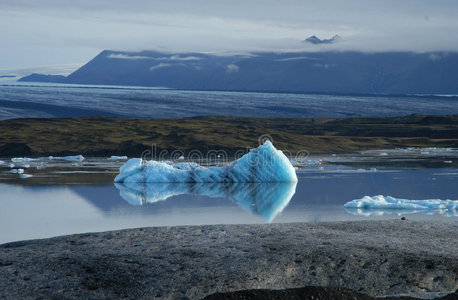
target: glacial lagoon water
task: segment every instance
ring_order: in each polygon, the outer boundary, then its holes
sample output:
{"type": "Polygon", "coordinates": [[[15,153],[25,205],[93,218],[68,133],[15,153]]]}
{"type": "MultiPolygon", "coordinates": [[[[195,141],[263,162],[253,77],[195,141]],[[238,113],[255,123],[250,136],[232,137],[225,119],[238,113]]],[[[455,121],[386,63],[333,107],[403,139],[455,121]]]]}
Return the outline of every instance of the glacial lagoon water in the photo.
{"type": "Polygon", "coordinates": [[[311,157],[297,169],[298,182],[273,184],[160,184],[154,183],[130,185],[113,183],[113,179],[123,161],[112,161],[105,158],[87,158],[81,162],[43,159],[28,162],[24,172],[34,176],[20,179],[20,174],[10,173],[8,158],[1,158],[5,163],[0,166],[0,243],[28,239],[43,238],[68,234],[150,226],[196,225],[211,224],[247,224],[256,223],[311,222],[399,218],[404,215],[407,219],[437,219],[454,222],[458,220],[456,214],[426,213],[407,211],[396,211],[358,212],[346,210],[343,206],[346,202],[368,195],[387,195],[407,199],[458,199],[458,186],[457,149],[413,149],[407,150],[395,150],[363,152],[352,154],[311,157]]]}

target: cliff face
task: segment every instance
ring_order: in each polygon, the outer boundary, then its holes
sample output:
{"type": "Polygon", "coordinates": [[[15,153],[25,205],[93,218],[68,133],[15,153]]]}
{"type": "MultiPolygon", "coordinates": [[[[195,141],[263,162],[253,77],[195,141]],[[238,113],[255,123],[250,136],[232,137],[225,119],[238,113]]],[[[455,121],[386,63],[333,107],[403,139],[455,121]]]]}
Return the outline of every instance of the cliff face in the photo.
{"type": "Polygon", "coordinates": [[[257,53],[242,55],[221,56],[196,53],[171,54],[151,51],[129,52],[103,51],[88,63],[65,78],[41,77],[36,75],[24,77],[19,81],[41,81],[86,84],[155,86],[183,89],[261,91],[337,93],[400,94],[458,94],[458,53],[421,53],[399,52],[373,53],[347,52],[257,53]]]}

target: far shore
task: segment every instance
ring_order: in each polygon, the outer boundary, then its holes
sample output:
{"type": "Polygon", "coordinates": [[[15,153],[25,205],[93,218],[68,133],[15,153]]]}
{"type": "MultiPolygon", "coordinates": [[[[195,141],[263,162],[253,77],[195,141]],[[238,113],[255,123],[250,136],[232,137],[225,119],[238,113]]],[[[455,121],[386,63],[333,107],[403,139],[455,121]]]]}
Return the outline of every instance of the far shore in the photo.
{"type": "Polygon", "coordinates": [[[293,154],[298,153],[314,154],[319,153],[342,153],[363,150],[386,149],[414,147],[458,147],[458,115],[435,116],[411,115],[400,117],[357,118],[330,119],[300,118],[259,118],[212,116],[175,119],[141,119],[100,117],[13,119],[0,121],[0,157],[9,157],[28,156],[32,157],[54,155],[54,156],[79,155],[103,157],[114,155],[126,155],[130,157],[139,157],[147,151],[166,154],[164,157],[186,155],[193,151],[204,153],[211,151],[221,151],[230,156],[234,156],[241,151],[256,147],[266,138],[273,140],[275,147],[293,154]]]}
{"type": "Polygon", "coordinates": [[[435,296],[455,291],[458,287],[458,255],[456,248],[458,224],[454,222],[400,220],[315,223],[302,223],[255,225],[222,225],[142,228],[108,232],[79,234],[48,239],[17,242],[0,245],[0,269],[2,274],[0,289],[7,298],[123,298],[199,299],[214,293],[253,289],[284,289],[311,286],[348,288],[358,292],[372,296],[403,294],[419,294],[435,296]]]}

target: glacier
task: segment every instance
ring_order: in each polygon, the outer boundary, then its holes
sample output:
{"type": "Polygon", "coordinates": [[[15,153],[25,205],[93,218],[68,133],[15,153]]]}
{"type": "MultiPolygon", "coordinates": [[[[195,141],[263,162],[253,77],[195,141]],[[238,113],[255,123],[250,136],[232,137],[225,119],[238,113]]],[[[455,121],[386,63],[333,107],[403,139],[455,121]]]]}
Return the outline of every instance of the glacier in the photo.
{"type": "Polygon", "coordinates": [[[243,209],[253,214],[261,216],[266,222],[271,222],[277,215],[281,213],[288,204],[295,193],[297,182],[255,183],[235,183],[231,182],[223,183],[157,183],[135,182],[114,183],[119,192],[121,197],[131,205],[142,205],[166,200],[171,197],[186,194],[190,194],[215,198],[230,198],[243,209]]]}
{"type": "Polygon", "coordinates": [[[204,167],[192,162],[182,162],[176,163],[156,161],[147,161],[140,158],[135,158],[128,160],[125,164],[120,167],[120,172],[115,179],[116,183],[125,182],[211,182],[215,183],[220,182],[297,182],[297,177],[294,168],[288,158],[284,155],[282,151],[276,149],[271,142],[267,140],[263,145],[253,149],[242,157],[225,166],[220,166],[204,167]]]}
{"type": "Polygon", "coordinates": [[[416,200],[401,199],[388,196],[379,195],[375,196],[365,196],[360,199],[356,199],[348,202],[343,206],[351,213],[359,215],[382,215],[385,213],[397,213],[401,214],[412,213],[439,214],[454,216],[457,216],[458,200],[444,200],[438,199],[416,200]]]}

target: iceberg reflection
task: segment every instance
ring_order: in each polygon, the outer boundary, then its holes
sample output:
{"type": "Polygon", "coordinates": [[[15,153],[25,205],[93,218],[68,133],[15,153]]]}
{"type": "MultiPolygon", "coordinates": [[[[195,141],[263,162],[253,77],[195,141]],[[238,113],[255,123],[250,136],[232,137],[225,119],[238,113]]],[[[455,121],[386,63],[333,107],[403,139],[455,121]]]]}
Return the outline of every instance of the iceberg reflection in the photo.
{"type": "Polygon", "coordinates": [[[121,197],[131,205],[140,205],[162,201],[174,196],[185,194],[190,194],[215,198],[231,198],[236,203],[244,209],[254,214],[259,215],[267,222],[271,222],[278,214],[284,210],[295,193],[297,182],[287,183],[142,183],[127,182],[114,184],[119,191],[121,197]]]}

